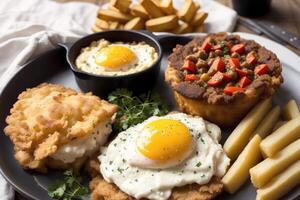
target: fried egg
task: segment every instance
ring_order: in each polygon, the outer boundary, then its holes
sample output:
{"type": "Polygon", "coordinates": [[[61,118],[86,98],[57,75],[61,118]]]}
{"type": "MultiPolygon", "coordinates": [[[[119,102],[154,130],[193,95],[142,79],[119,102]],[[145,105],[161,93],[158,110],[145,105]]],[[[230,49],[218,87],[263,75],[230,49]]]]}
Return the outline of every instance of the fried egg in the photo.
{"type": "Polygon", "coordinates": [[[128,162],[133,166],[144,168],[151,168],[155,169],[160,168],[165,168],[178,165],[190,155],[194,149],[194,142],[191,134],[187,126],[183,123],[177,120],[171,119],[157,119],[145,125],[137,138],[133,151],[129,151],[128,154],[129,155],[128,162]]]}
{"type": "Polygon", "coordinates": [[[226,155],[219,143],[221,132],[219,127],[206,121],[199,117],[194,117],[181,113],[173,113],[160,117],[154,116],[143,122],[122,132],[110,143],[108,147],[102,149],[99,157],[100,163],[100,171],[105,180],[116,185],[124,192],[138,199],[143,198],[158,200],[165,200],[169,198],[173,188],[195,183],[202,185],[207,184],[213,176],[223,177],[230,163],[229,159],[226,155]]]}
{"type": "Polygon", "coordinates": [[[83,48],[79,56],[77,57],[76,62],[77,67],[85,71],[96,74],[111,75],[120,75],[133,73],[144,70],[152,65],[156,60],[158,56],[154,48],[147,44],[143,42],[135,43],[130,43],[116,42],[112,43],[106,40],[102,39],[93,43],[89,47],[83,48]]]}

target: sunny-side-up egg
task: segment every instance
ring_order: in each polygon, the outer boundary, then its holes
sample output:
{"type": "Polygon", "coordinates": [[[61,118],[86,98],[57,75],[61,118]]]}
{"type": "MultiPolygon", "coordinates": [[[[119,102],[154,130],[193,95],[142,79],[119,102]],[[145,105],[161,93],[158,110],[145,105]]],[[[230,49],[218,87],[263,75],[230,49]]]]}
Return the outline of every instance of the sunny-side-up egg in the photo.
{"type": "Polygon", "coordinates": [[[90,46],[82,49],[80,54],[76,60],[76,66],[82,70],[88,72],[101,75],[113,75],[113,76],[129,74],[138,72],[144,70],[152,65],[157,59],[158,55],[154,48],[147,44],[143,42],[135,43],[130,43],[116,42],[112,43],[104,39],[98,41],[92,42],[90,46]]]}
{"type": "Polygon", "coordinates": [[[230,161],[219,143],[221,135],[221,131],[219,127],[206,121],[199,117],[194,117],[181,113],[172,113],[162,117],[158,117],[154,116],[143,122],[122,132],[110,143],[108,147],[103,148],[99,157],[100,163],[100,171],[106,181],[113,183],[119,187],[122,191],[138,199],[144,198],[156,200],[165,200],[169,198],[174,187],[178,187],[193,183],[197,183],[201,185],[206,184],[210,181],[213,176],[223,177],[230,163],[230,161]]]}

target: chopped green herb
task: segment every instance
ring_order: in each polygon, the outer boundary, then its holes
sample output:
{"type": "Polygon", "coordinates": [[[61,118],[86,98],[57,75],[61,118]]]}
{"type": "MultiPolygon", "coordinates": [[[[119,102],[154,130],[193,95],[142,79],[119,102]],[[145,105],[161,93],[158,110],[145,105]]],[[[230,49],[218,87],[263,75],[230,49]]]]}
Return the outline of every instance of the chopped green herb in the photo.
{"type": "Polygon", "coordinates": [[[122,174],[124,170],[125,169],[117,168],[117,169],[120,174],[122,174]]]}
{"type": "Polygon", "coordinates": [[[205,144],[205,142],[201,136],[201,139],[200,139],[203,144],[205,144]]]}
{"type": "Polygon", "coordinates": [[[203,163],[199,162],[196,164],[196,167],[200,167],[202,164],[203,163]]]}
{"type": "Polygon", "coordinates": [[[134,96],[132,92],[125,89],[118,89],[109,94],[108,99],[111,103],[117,104],[119,107],[113,127],[114,131],[119,132],[127,129],[130,127],[142,122],[152,116],[160,116],[164,115],[168,113],[168,107],[161,99],[158,94],[153,94],[150,92],[143,94],[139,96],[134,96]]]}
{"type": "Polygon", "coordinates": [[[61,200],[70,200],[77,199],[83,196],[87,196],[89,193],[89,191],[87,187],[82,185],[80,182],[81,182],[81,178],[74,175],[72,170],[68,170],[64,172],[64,176],[63,180],[56,181],[55,183],[48,188],[48,194],[51,198],[61,200]]]}

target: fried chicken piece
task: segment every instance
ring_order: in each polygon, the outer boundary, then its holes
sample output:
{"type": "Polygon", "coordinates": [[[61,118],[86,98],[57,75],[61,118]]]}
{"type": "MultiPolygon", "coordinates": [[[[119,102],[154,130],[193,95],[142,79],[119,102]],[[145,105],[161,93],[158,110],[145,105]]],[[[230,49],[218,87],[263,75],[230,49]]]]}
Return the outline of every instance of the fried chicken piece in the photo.
{"type": "MultiPolygon", "coordinates": [[[[208,200],[212,199],[222,192],[223,186],[220,179],[214,176],[213,179],[209,183],[204,185],[192,184],[180,187],[174,188],[170,197],[169,200],[208,200]]],[[[135,200],[134,198],[121,191],[116,185],[107,182],[99,176],[93,178],[90,184],[90,188],[92,192],[91,197],[92,200],[135,200]]]]}
{"type": "Polygon", "coordinates": [[[15,157],[24,169],[30,169],[45,172],[47,167],[62,168],[66,168],[74,164],[78,167],[82,164],[87,152],[92,152],[92,149],[86,150],[82,147],[80,152],[75,152],[75,156],[73,160],[66,161],[59,158],[68,153],[62,148],[67,148],[76,147],[75,144],[79,145],[80,143],[94,140],[99,143],[98,139],[105,140],[107,135],[111,132],[110,126],[112,117],[117,110],[117,106],[109,103],[90,93],[86,94],[69,89],[59,85],[45,83],[33,88],[28,89],[20,94],[17,101],[10,111],[10,115],[6,119],[7,125],[4,130],[5,134],[9,136],[14,145],[15,157]],[[100,125],[106,128],[106,132],[102,132],[98,129],[100,125]],[[82,152],[82,156],[77,156],[81,154],[82,152]]]}

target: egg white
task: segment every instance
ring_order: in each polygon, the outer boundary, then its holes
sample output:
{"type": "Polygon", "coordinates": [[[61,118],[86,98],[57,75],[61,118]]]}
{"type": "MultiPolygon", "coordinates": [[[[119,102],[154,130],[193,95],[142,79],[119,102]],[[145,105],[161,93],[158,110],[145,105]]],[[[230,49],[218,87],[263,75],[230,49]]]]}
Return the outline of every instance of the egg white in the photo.
{"type": "Polygon", "coordinates": [[[130,43],[116,42],[112,43],[106,40],[102,39],[101,40],[93,42],[90,46],[82,49],[82,51],[76,60],[76,66],[84,71],[96,74],[111,75],[118,75],[129,74],[137,72],[144,70],[152,65],[157,59],[158,55],[154,48],[147,44],[143,42],[137,43],[130,43]],[[115,46],[113,45],[123,46],[128,48],[135,54],[136,58],[129,63],[113,68],[102,66],[96,63],[96,56],[98,52],[102,49],[111,46],[115,46]]]}
{"type": "Polygon", "coordinates": [[[167,200],[171,194],[172,188],[181,186],[193,183],[197,183],[201,185],[209,182],[213,176],[223,176],[230,163],[229,159],[224,152],[219,142],[221,132],[219,128],[215,125],[205,121],[199,117],[191,117],[182,113],[175,113],[160,117],[152,117],[142,123],[135,126],[121,133],[111,142],[107,148],[102,149],[102,153],[99,157],[100,163],[100,171],[106,181],[114,183],[124,192],[138,199],[145,198],[157,200],[167,200]],[[144,160],[134,154],[135,148],[135,142],[145,124],[160,118],[175,119],[185,124],[189,129],[195,142],[195,150],[186,160],[174,167],[163,169],[146,169],[132,165],[132,160],[146,163],[150,160],[144,160]]]}

